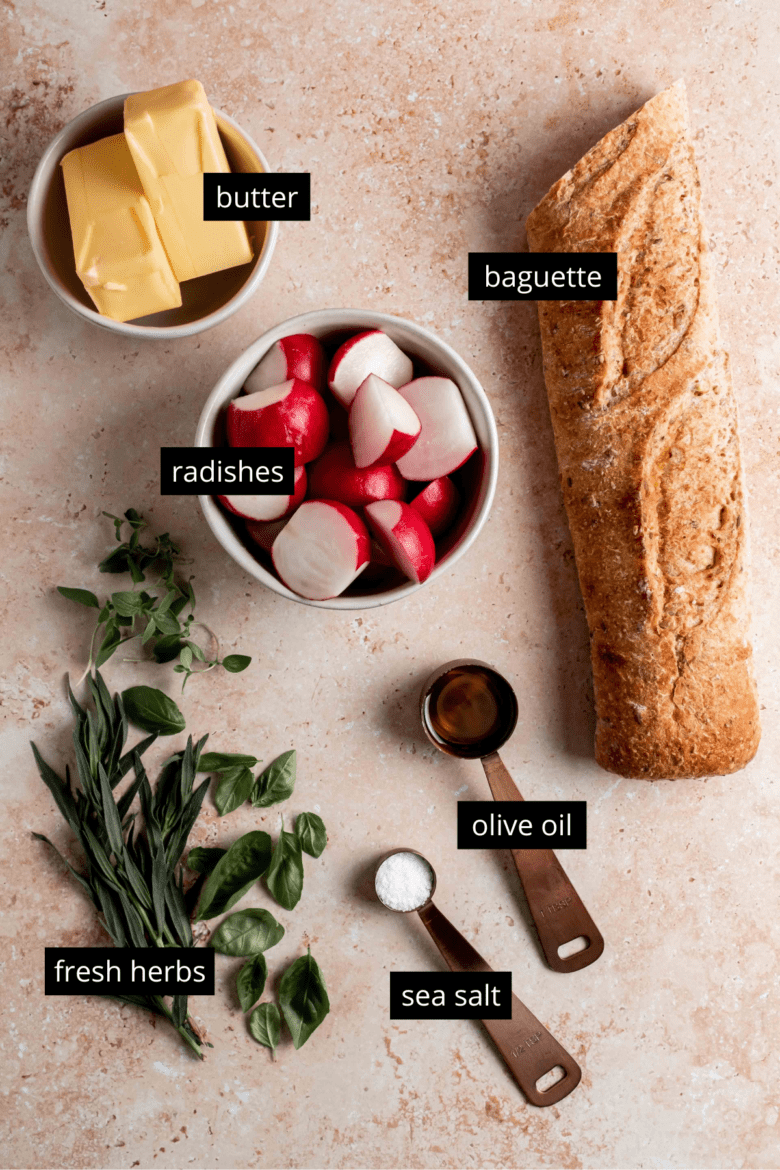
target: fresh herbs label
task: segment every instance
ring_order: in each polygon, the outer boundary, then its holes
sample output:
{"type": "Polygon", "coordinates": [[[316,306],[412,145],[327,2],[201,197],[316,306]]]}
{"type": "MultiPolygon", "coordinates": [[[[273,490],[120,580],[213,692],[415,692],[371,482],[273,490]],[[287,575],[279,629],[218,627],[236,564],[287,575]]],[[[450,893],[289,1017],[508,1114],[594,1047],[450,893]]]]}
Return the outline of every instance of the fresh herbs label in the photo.
{"type": "Polygon", "coordinates": [[[254,831],[243,836],[230,847],[211,872],[203,888],[198,909],[197,920],[213,918],[231,908],[267,870],[271,859],[271,838],[266,832],[254,831]]]}
{"type": "Polygon", "coordinates": [[[294,1048],[298,1049],[304,1044],[329,1013],[330,1005],[322,973],[309,948],[307,955],[299,958],[287,969],[281,980],[279,991],[279,1000],[282,1012],[293,1039],[294,1048]]]}
{"type": "Polygon", "coordinates": [[[304,876],[300,842],[294,833],[287,832],[282,828],[274,850],[265,880],[269,890],[278,903],[287,910],[291,910],[297,905],[302,893],[304,876]]]}

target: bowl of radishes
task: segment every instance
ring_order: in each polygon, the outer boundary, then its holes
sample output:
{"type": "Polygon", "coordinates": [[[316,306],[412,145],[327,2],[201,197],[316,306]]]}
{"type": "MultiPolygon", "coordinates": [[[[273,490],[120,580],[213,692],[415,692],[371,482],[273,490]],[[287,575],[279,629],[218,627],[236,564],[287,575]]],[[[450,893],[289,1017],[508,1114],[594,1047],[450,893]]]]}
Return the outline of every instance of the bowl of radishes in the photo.
{"type": "Polygon", "coordinates": [[[446,343],[414,323],[382,313],[337,309],[315,311],[287,320],[258,339],[240,355],[218,382],[202,410],[195,441],[200,447],[295,447],[295,477],[293,495],[200,496],[207,524],[230,556],[261,583],[290,600],[332,609],[361,609],[399,601],[447,571],[470,547],[487,519],[494,495],[499,461],[495,421],[485,392],[468,366],[446,343]]]}

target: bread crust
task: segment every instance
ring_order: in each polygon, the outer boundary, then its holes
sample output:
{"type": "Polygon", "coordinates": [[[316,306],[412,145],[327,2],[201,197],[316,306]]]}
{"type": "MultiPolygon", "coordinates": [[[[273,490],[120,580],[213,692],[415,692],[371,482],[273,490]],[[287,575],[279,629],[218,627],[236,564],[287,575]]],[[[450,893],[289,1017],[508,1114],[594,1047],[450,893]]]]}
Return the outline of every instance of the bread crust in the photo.
{"type": "Polygon", "coordinates": [[[603,768],[627,777],[677,779],[735,772],[753,758],[760,736],[757,696],[752,675],[746,592],[746,531],[736,411],[726,354],[720,339],[715,292],[702,223],[698,175],[689,132],[684,84],[678,81],[607,135],[553,186],[527,219],[530,251],[615,251],[619,254],[617,302],[538,302],[545,374],[563,491],[590,631],[597,716],[596,759],[603,768]]]}

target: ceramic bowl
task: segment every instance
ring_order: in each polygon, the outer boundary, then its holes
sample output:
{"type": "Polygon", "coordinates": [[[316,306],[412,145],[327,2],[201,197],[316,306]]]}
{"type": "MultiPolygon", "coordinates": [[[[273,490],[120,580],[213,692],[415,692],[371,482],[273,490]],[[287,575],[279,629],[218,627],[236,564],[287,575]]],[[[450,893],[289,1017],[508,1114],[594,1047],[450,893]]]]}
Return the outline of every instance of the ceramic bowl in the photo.
{"type": "MultiPolygon", "coordinates": [[[[70,150],[122,131],[126,93],[106,100],[84,111],[64,127],[49,145],[38,164],[28,198],[28,229],[35,257],[50,287],[70,309],[81,317],[109,331],[130,337],[168,340],[194,335],[222,322],[244,304],[257,289],[268,268],[278,233],[278,222],[246,223],[254,249],[253,262],[181,283],[183,306],[128,322],[117,322],[98,313],[77,275],[64,184],[60,161],[70,150]]],[[[231,118],[215,109],[216,121],[232,172],[267,173],[269,166],[256,144],[231,118]]]]}
{"type": "Polygon", "coordinates": [[[359,576],[342,595],[332,599],[311,602],[290,591],[273,573],[270,560],[247,536],[242,519],[227,514],[213,496],[199,496],[208,525],[227,554],[254,578],[278,594],[296,602],[334,610],[353,610],[380,606],[406,598],[447,573],[474,542],[487,519],[493,501],[498,471],[498,441],[494,417],[486,394],[472,371],[451,347],[422,326],[384,313],[345,309],[322,309],[289,319],[262,335],[233,362],[214,388],[202,410],[195,439],[196,446],[207,447],[225,445],[225,419],[228,403],[239,395],[248,374],[276,341],[294,333],[311,333],[322,341],[328,356],[348,337],[363,330],[382,329],[415,361],[415,377],[430,373],[449,377],[459,386],[473,423],[480,449],[455,475],[463,498],[461,513],[450,532],[437,543],[437,565],[423,584],[401,581],[400,576],[388,583],[359,576]]]}

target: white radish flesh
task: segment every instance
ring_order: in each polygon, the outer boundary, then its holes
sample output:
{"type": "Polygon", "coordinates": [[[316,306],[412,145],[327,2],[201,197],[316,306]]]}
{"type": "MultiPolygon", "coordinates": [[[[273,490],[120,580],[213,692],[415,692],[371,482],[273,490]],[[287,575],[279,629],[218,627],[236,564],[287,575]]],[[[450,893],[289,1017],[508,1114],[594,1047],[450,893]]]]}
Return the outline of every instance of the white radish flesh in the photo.
{"type": "Polygon", "coordinates": [[[399,392],[415,411],[422,425],[421,433],[411,450],[397,461],[400,472],[406,479],[416,481],[430,481],[449,474],[464,464],[477,448],[478,444],[469,414],[459,389],[452,380],[437,375],[417,379],[399,388],[399,392]]]}

